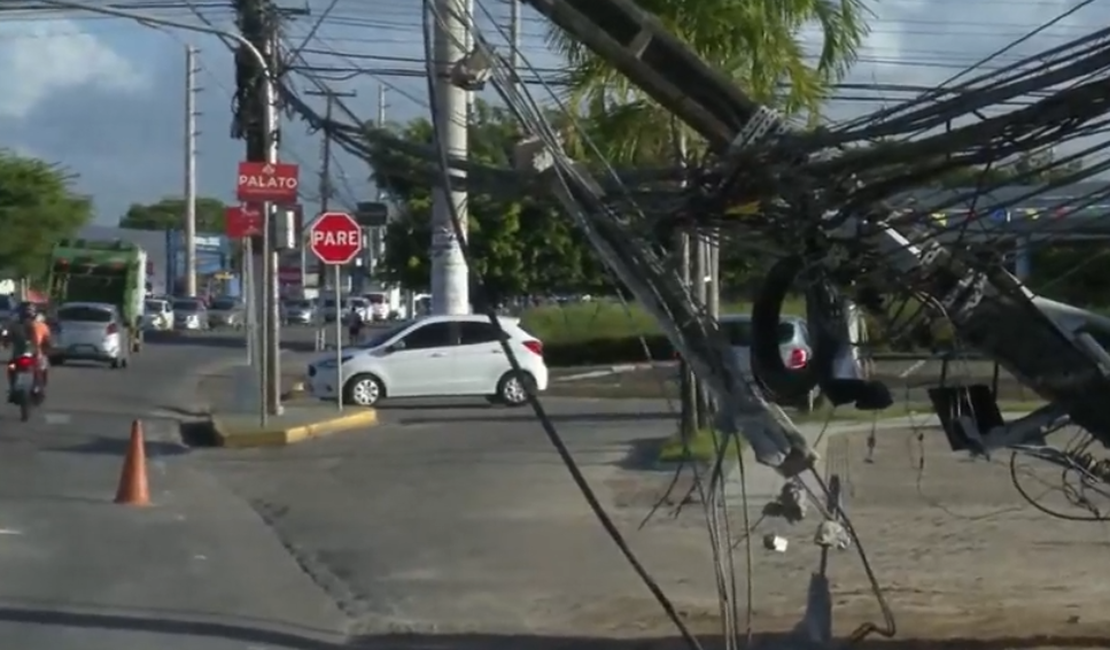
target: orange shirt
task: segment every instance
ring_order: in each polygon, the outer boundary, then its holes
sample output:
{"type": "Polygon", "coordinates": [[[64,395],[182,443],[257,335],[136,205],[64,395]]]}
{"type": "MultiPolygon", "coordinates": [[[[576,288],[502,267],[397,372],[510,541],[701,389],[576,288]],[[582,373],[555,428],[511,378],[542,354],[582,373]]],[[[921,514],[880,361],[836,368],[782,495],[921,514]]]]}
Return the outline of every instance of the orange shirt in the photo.
{"type": "Polygon", "coordinates": [[[31,342],[37,347],[41,349],[48,340],[50,339],[51,333],[49,326],[44,323],[35,321],[31,326],[30,333],[31,342]]]}

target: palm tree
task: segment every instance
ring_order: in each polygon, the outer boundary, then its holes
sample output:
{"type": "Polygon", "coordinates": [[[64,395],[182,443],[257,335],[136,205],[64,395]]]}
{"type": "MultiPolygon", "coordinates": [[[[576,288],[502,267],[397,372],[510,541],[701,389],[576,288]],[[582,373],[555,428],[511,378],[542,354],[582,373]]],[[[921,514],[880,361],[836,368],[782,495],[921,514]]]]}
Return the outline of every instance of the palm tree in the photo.
{"type": "MultiPolygon", "coordinates": [[[[863,0],[640,0],[639,5],[657,16],[670,31],[687,42],[704,60],[731,75],[752,98],[794,114],[803,113],[812,119],[817,116],[829,89],[846,74],[868,29],[864,19],[870,13],[863,0]],[[804,41],[821,41],[820,53],[815,57],[806,53],[804,41]]],[[[555,26],[548,33],[548,43],[567,60],[569,67],[566,83],[569,88],[568,105],[582,107],[585,129],[612,162],[629,163],[673,158],[673,136],[670,115],[632,85],[609,64],[555,26]]],[[[568,129],[567,144],[578,156],[587,154],[579,137],[568,129]]]]}

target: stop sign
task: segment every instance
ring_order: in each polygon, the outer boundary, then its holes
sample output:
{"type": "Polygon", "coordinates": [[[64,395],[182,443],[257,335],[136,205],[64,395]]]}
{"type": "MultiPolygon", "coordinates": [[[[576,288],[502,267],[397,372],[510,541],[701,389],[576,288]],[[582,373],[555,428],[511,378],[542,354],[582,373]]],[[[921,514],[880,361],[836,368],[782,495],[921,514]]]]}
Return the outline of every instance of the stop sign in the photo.
{"type": "Polygon", "coordinates": [[[362,229],[351,215],[341,212],[327,212],[320,215],[310,227],[310,248],[320,261],[326,264],[338,265],[350,263],[362,249],[362,229]]]}

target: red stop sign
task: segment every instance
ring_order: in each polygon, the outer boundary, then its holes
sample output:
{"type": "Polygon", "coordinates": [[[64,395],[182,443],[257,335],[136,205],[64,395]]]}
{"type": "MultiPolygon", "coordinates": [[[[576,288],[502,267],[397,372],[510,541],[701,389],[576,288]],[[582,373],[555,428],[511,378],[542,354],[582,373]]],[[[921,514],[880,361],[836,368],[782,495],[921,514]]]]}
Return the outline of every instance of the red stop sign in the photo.
{"type": "Polygon", "coordinates": [[[350,263],[362,249],[362,229],[350,214],[339,212],[327,212],[320,215],[310,227],[310,248],[320,261],[326,264],[340,265],[350,263]]]}

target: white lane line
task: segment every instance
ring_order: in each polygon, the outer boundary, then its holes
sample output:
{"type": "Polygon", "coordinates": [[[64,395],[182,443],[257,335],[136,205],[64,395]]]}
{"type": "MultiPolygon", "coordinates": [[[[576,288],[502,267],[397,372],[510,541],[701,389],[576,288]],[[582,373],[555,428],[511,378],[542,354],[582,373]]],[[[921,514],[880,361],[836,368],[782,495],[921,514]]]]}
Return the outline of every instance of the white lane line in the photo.
{"type": "Polygon", "coordinates": [[[47,425],[59,426],[71,424],[72,418],[69,414],[63,413],[45,413],[43,417],[47,425]]]}
{"type": "Polygon", "coordinates": [[[913,364],[908,368],[899,374],[898,377],[902,379],[906,378],[913,374],[927,363],[927,360],[919,360],[913,364]]]}

